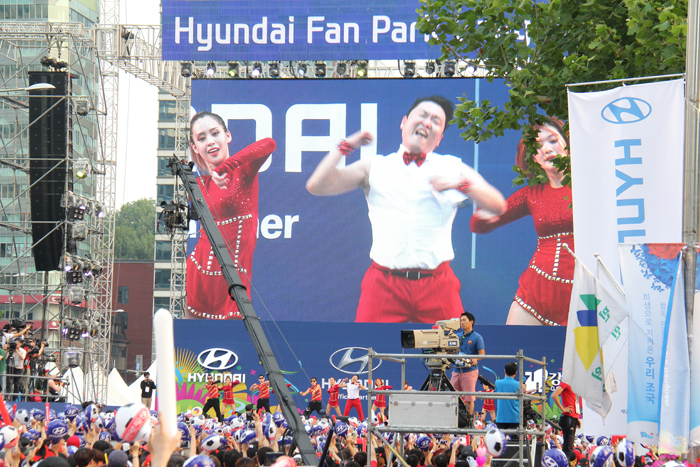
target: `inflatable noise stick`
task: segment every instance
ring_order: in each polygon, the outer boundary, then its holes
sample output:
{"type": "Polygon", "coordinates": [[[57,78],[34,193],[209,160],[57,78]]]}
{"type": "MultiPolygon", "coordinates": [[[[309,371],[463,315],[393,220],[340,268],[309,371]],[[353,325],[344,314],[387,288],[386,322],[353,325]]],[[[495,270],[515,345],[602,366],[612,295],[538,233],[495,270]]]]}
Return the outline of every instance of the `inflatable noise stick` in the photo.
{"type": "Polygon", "coordinates": [[[171,437],[177,433],[176,408],[175,367],[173,330],[173,322],[171,313],[164,309],[160,309],[154,314],[153,327],[155,331],[156,351],[156,358],[158,363],[157,380],[158,393],[157,397],[158,407],[160,414],[160,424],[166,436],[171,437]]]}
{"type": "Polygon", "coordinates": [[[12,421],[6,408],[4,400],[2,394],[0,394],[0,414],[5,425],[7,426],[12,425],[12,421]]]}

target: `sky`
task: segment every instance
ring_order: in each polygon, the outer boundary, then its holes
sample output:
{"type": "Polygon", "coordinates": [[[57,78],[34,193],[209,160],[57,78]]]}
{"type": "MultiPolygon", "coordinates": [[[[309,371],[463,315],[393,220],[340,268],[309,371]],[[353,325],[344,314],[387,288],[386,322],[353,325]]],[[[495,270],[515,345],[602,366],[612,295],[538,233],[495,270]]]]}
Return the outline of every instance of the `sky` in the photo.
{"type": "MultiPolygon", "coordinates": [[[[143,198],[156,198],[157,146],[157,131],[158,109],[157,99],[158,91],[156,87],[123,72],[120,72],[118,95],[117,179],[116,198],[116,208],[118,209],[124,204],[143,198]]],[[[120,24],[158,25],[160,21],[160,2],[136,0],[121,0],[120,24]]]]}

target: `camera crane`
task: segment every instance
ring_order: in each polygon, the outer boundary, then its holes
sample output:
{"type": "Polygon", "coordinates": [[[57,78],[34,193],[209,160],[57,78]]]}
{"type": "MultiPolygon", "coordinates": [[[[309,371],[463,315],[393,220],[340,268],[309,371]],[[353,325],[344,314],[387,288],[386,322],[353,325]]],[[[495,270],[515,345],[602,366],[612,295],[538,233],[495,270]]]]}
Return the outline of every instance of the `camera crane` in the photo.
{"type": "MultiPolygon", "coordinates": [[[[175,157],[168,163],[173,175],[180,177],[189,196],[191,219],[199,219],[210,241],[212,250],[220,265],[223,276],[229,286],[228,291],[231,299],[235,301],[242,316],[245,325],[272,386],[277,396],[279,404],[293,434],[293,442],[289,452],[293,452],[294,445],[298,446],[305,465],[314,465],[317,461],[316,452],[304,427],[295,404],[288,389],[279,365],[261,326],[259,318],[254,310],[249,297],[237,271],[222,235],[217,226],[190,165],[175,157]]],[[[176,227],[186,226],[186,222],[178,222],[176,227]]]]}

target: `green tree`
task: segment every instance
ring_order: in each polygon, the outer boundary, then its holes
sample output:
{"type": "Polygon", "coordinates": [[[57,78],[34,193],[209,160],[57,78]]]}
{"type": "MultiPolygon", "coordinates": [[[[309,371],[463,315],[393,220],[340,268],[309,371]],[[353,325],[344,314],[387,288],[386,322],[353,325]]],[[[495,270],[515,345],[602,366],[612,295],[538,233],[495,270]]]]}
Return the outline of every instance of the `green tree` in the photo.
{"type": "Polygon", "coordinates": [[[122,259],[129,259],[152,260],[154,256],[155,229],[156,213],[154,200],[144,198],[123,205],[117,214],[115,224],[115,258],[122,259]]]}
{"type": "MultiPolygon", "coordinates": [[[[544,123],[546,114],[568,121],[566,84],[641,77],[684,72],[687,25],[687,0],[420,0],[418,26],[421,32],[432,35],[431,44],[441,47],[442,60],[463,60],[467,65],[482,69],[490,81],[501,77],[509,88],[509,99],[501,108],[486,100],[476,102],[463,97],[455,112],[455,120],[466,140],[484,141],[509,129],[524,131],[530,155],[536,152],[536,135],[531,126],[544,123]],[[525,24],[530,43],[523,41],[525,24]]],[[[527,174],[515,166],[515,184],[546,182],[546,175],[530,156],[528,162],[531,169],[527,174]]],[[[566,173],[564,183],[569,183],[569,167],[565,158],[557,158],[558,168],[566,173]]],[[[575,89],[585,91],[610,89],[620,83],[595,85],[575,89]]]]}

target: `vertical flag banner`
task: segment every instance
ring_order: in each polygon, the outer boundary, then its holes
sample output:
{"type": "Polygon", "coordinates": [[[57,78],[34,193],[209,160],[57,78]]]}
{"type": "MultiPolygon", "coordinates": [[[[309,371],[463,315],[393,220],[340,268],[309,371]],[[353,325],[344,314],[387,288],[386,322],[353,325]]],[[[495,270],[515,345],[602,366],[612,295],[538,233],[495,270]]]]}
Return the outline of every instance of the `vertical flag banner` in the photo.
{"type": "MultiPolygon", "coordinates": [[[[700,317],[695,317],[693,321],[693,326],[692,331],[694,336],[698,336],[693,339],[693,353],[694,357],[692,363],[691,378],[691,397],[690,420],[690,444],[693,446],[700,446],[700,349],[700,317]]],[[[694,310],[700,310],[700,263],[697,264],[694,300],[694,310]]]]}
{"type": "Polygon", "coordinates": [[[611,407],[611,400],[604,383],[608,375],[605,366],[609,359],[611,367],[624,344],[619,324],[628,316],[623,295],[617,290],[609,290],[577,259],[568,321],[562,378],[569,384],[574,392],[586,400],[588,406],[605,419],[611,407]],[[612,349],[609,355],[605,353],[604,348],[612,349]]]}
{"type": "Polygon", "coordinates": [[[571,153],[573,209],[576,255],[593,271],[596,263],[595,252],[599,254],[615,276],[619,270],[617,243],[682,242],[682,209],[684,118],[684,83],[682,79],[662,82],[625,86],[606,91],[583,93],[568,92],[571,153]]]}
{"type": "Polygon", "coordinates": [[[621,268],[629,312],[628,393],[628,437],[631,441],[648,444],[662,443],[674,452],[683,452],[683,440],[679,440],[689,428],[680,411],[689,412],[689,405],[683,406],[681,401],[689,401],[688,359],[687,346],[683,349],[683,341],[688,340],[683,326],[685,314],[683,296],[682,278],[679,274],[681,244],[628,244],[619,246],[621,268]],[[668,391],[673,387],[673,395],[668,391]]]}

